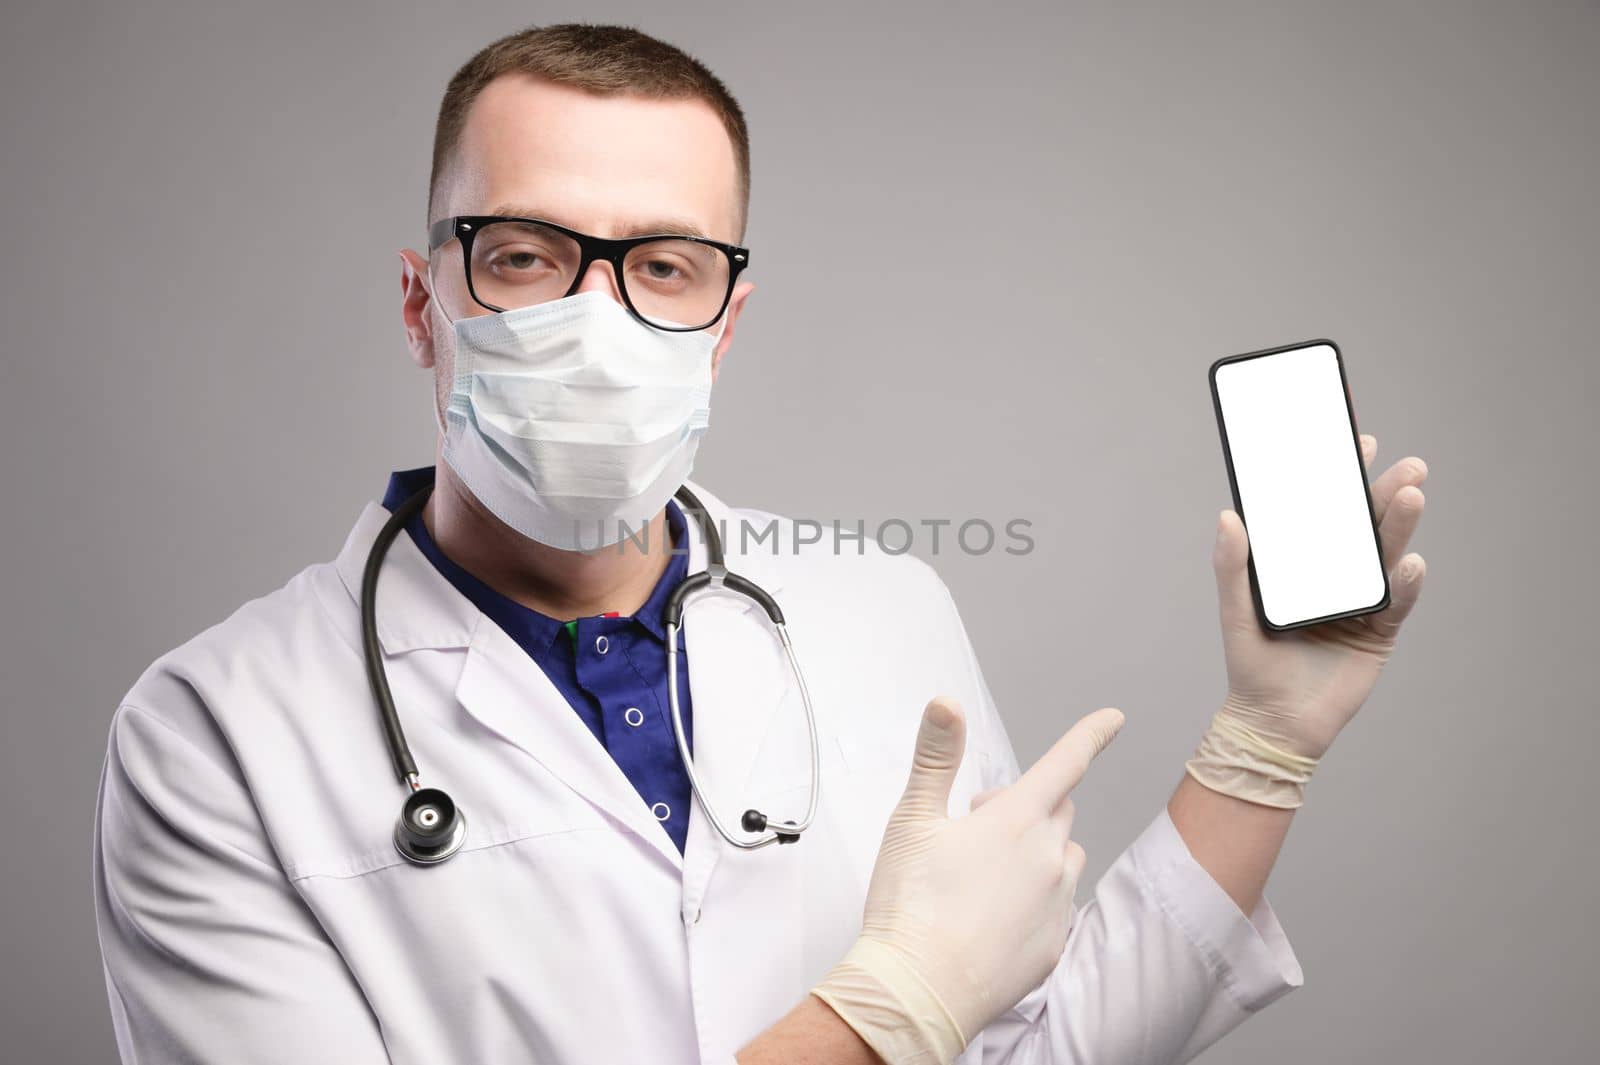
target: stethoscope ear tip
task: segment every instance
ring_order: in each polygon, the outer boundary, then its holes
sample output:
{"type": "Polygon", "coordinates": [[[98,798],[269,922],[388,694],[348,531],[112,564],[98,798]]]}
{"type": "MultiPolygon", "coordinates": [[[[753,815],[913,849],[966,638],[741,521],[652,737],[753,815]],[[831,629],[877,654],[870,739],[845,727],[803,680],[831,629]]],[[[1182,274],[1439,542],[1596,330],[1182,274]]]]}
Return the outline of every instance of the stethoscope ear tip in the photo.
{"type": "Polygon", "coordinates": [[[424,788],[413,792],[406,800],[395,829],[394,842],[397,850],[409,863],[426,865],[441,862],[458,851],[465,838],[465,818],[448,794],[437,788],[424,788]]]}

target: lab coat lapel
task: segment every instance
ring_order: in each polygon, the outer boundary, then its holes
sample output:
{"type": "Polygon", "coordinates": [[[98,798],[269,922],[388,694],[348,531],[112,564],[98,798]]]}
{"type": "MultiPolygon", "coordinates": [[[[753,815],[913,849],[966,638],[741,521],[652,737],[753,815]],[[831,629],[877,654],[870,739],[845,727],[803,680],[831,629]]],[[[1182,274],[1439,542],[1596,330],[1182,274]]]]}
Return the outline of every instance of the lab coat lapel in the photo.
{"type": "MultiPolygon", "coordinates": [[[[456,698],[465,711],[500,738],[525,752],[593,805],[615,818],[677,869],[683,858],[659,821],[654,818],[627,777],[540,668],[499,626],[485,616],[428,561],[408,536],[401,533],[389,548],[378,587],[376,617],[380,644],[391,669],[394,657],[420,648],[467,647],[466,663],[456,685],[456,698]]],[[[362,575],[368,550],[390,513],[378,503],[368,503],[340,553],[336,566],[353,600],[359,603],[362,575]]]]}
{"type": "MultiPolygon", "coordinates": [[[[686,905],[697,905],[720,854],[734,850],[711,827],[698,803],[692,800],[685,852],[682,856],[626,776],[547,677],[501,628],[481,613],[437,572],[406,535],[397,538],[384,565],[377,610],[378,631],[386,659],[416,648],[467,645],[468,655],[455,692],[462,709],[499,737],[516,746],[683,871],[686,905]]],[[[751,777],[777,710],[793,697],[798,714],[798,698],[782,647],[763,611],[745,596],[714,592],[696,597],[684,612],[683,633],[692,700],[692,750],[697,775],[726,828],[738,838],[752,838],[738,826],[751,788],[751,777]]],[[[771,546],[748,547],[736,514],[699,484],[688,482],[723,535],[727,568],[753,580],[781,600],[782,572],[771,546]]],[[[361,572],[367,550],[388,514],[378,503],[368,504],[339,557],[338,569],[353,598],[359,601],[361,572]]],[[[707,556],[698,521],[690,520],[689,573],[704,571],[707,556]]]]}
{"type": "Polygon", "coordinates": [[[693,755],[702,786],[717,803],[718,817],[733,832],[745,807],[740,798],[748,792],[750,774],[774,713],[792,686],[780,645],[763,611],[732,600],[709,597],[697,602],[686,612],[685,641],[693,703],[693,755]]]}
{"type": "Polygon", "coordinates": [[[537,664],[494,622],[483,616],[473,635],[466,662],[455,693],[464,710],[504,740],[516,746],[572,788],[574,792],[631,831],[675,869],[682,869],[682,856],[660,822],[653,817],[632,783],[537,664]]]}

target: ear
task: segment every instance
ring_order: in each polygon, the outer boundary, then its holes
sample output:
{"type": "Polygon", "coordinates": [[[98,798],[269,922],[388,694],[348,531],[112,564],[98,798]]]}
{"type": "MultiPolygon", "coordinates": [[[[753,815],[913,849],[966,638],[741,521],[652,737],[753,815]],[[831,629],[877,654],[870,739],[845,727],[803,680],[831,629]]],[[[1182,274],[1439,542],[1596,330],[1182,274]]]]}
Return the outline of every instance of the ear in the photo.
{"type": "Polygon", "coordinates": [[[430,369],[434,366],[435,354],[432,332],[431,306],[433,301],[428,286],[426,260],[412,249],[402,249],[399,254],[401,263],[402,315],[411,357],[419,367],[430,369]]]}
{"type": "Polygon", "coordinates": [[[730,298],[729,305],[725,313],[726,320],[722,334],[713,353],[712,375],[714,383],[723,357],[731,345],[737,320],[747,298],[756,286],[751,282],[741,282],[736,285],[730,298]]]}

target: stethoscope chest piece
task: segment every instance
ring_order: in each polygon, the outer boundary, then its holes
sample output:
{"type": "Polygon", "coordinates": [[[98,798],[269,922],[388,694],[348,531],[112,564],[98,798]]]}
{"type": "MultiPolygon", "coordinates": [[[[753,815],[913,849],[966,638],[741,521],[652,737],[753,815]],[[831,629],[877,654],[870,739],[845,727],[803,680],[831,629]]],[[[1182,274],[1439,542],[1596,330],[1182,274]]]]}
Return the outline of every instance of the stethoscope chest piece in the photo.
{"type": "Polygon", "coordinates": [[[465,837],[465,818],[448,794],[437,788],[423,788],[412,793],[405,802],[393,836],[396,848],[406,860],[415,864],[433,864],[447,859],[459,849],[465,837]]]}

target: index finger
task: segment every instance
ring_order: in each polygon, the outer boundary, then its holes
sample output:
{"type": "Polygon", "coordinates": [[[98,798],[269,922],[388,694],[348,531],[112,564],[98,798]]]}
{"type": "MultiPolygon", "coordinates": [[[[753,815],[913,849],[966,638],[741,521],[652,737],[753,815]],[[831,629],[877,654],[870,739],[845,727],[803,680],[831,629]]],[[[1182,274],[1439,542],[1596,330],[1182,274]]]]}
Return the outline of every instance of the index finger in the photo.
{"type": "Polygon", "coordinates": [[[1121,728],[1125,719],[1120,709],[1107,706],[1087,715],[1077,722],[1008,789],[1016,798],[1046,815],[1080,782],[1093,759],[1104,750],[1121,728]]]}

